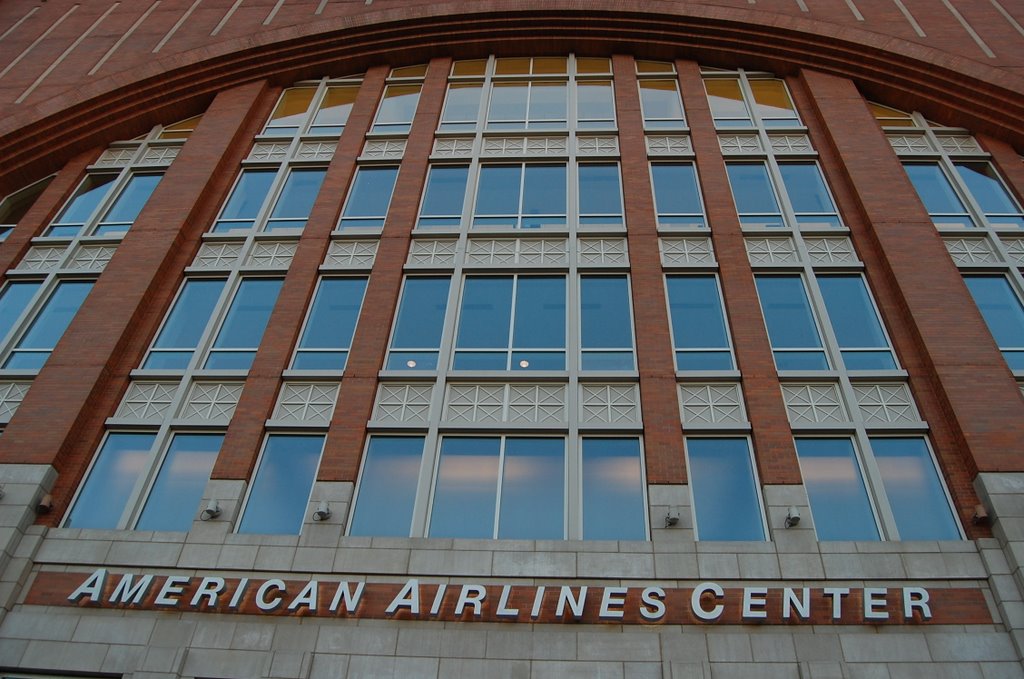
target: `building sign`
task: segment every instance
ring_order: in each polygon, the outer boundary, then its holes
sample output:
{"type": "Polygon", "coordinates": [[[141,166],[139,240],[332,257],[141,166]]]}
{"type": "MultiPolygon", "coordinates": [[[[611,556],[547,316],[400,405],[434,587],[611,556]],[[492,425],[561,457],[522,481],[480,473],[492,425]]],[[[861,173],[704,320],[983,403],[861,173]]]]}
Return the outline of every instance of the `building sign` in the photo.
{"type": "Polygon", "coordinates": [[[209,576],[170,576],[147,573],[113,573],[101,568],[91,573],[39,572],[24,603],[34,605],[275,615],[414,620],[506,622],[656,624],[991,624],[992,619],[982,590],[967,588],[930,588],[918,586],[822,587],[790,586],[783,584],[724,587],[710,580],[690,587],[670,588],[655,585],[597,586],[572,583],[539,586],[495,583],[436,584],[410,579],[403,583],[382,583],[310,579],[305,581],[209,576]]]}

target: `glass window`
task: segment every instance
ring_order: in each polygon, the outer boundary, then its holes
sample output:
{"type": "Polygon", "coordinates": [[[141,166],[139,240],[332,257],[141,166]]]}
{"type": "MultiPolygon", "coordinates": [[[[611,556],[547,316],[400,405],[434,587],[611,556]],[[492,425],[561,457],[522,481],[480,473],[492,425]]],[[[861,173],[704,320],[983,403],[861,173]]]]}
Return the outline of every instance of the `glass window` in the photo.
{"type": "Polygon", "coordinates": [[[879,124],[885,127],[915,127],[916,124],[911,115],[889,107],[874,103],[869,102],[869,108],[879,124]]]}
{"type": "Polygon", "coordinates": [[[117,528],[126,505],[147,462],[155,437],[153,433],[112,432],[107,435],[93,465],[65,522],[65,527],[78,528],[112,529],[117,528]]]}
{"type": "Polygon", "coordinates": [[[901,540],[960,540],[961,536],[925,439],[921,437],[869,437],[872,449],[897,526],[901,540]]]}
{"type": "Polygon", "coordinates": [[[676,80],[652,80],[647,79],[638,81],[645,128],[650,129],[680,129],[685,127],[685,119],[676,80]]]}
{"type": "Polygon", "coordinates": [[[583,437],[582,442],[582,527],[584,539],[609,540],[646,540],[646,506],[644,494],[644,482],[639,439],[634,437],[583,437]]]}
{"type": "Polygon", "coordinates": [[[313,119],[310,129],[310,134],[335,135],[340,135],[346,125],[360,87],[354,86],[336,86],[328,87],[313,119]]]}
{"type": "Polygon", "coordinates": [[[523,165],[483,165],[480,170],[473,225],[478,227],[485,226],[530,229],[566,225],[566,165],[541,165],[527,164],[523,165]]]}
{"type": "Polygon", "coordinates": [[[290,171],[266,226],[266,231],[271,231],[283,229],[300,229],[304,228],[318,194],[326,172],[326,169],[297,169],[290,171]]]}
{"type": "Polygon", "coordinates": [[[421,89],[421,84],[405,84],[401,85],[388,85],[385,91],[371,133],[381,133],[407,134],[410,130],[416,110],[421,89]]]}
{"type": "Polygon", "coordinates": [[[51,181],[53,177],[48,177],[5,197],[0,203],[0,242],[2,242],[24,216],[51,181]]]}
{"type": "Polygon", "coordinates": [[[734,366],[717,277],[711,274],[700,275],[668,276],[666,280],[677,370],[732,370],[734,366]]]}
{"type": "Polygon", "coordinates": [[[376,436],[370,438],[363,464],[349,532],[350,535],[365,536],[410,537],[411,524],[420,472],[425,437],[376,436]]]}
{"type": "Polygon", "coordinates": [[[785,226],[773,186],[764,163],[726,163],[732,193],[741,225],[749,227],[775,227],[780,228],[785,226]]]}
{"type": "Polygon", "coordinates": [[[250,368],[268,322],[283,281],[277,278],[249,278],[241,282],[206,361],[205,369],[223,369],[246,370],[250,368]]]}
{"type": "Polygon", "coordinates": [[[316,91],[316,87],[297,87],[284,90],[264,130],[264,135],[283,136],[291,136],[298,133],[303,122],[316,91]]]}
{"type": "Polygon", "coordinates": [[[705,79],[704,84],[715,125],[720,128],[731,127],[752,127],[750,114],[745,103],[739,79],[716,79],[705,79]]]}
{"type": "Polygon", "coordinates": [[[469,276],[465,282],[453,366],[454,370],[565,370],[565,329],[566,289],[564,276],[469,276]]]}
{"type": "Polygon", "coordinates": [[[195,279],[186,281],[144,363],[142,368],[183,370],[187,367],[208,323],[225,284],[224,279],[195,279]]]}
{"type": "Polygon", "coordinates": [[[42,283],[38,281],[9,281],[0,296],[0,341],[7,336],[36,293],[42,283]]]}
{"type": "Polygon", "coordinates": [[[1024,215],[991,164],[987,162],[965,162],[955,162],[957,172],[991,225],[1024,228],[1024,215]]]}
{"type": "Polygon", "coordinates": [[[692,163],[653,163],[651,167],[653,188],[659,227],[702,227],[706,226],[695,168],[692,163]]]}
{"type": "Polygon", "coordinates": [[[582,276],[580,284],[581,366],[581,370],[634,370],[632,319],[628,278],[624,275],[614,276],[582,276]]]}
{"type": "Polygon", "coordinates": [[[965,282],[987,325],[1011,370],[1024,370],[1024,308],[1005,277],[1000,275],[969,275],[964,277],[965,282]]]}
{"type": "Polygon", "coordinates": [[[527,129],[538,130],[565,129],[567,122],[567,85],[563,82],[514,82],[501,81],[493,83],[487,121],[487,128],[493,130],[516,130],[527,129]]]}
{"type": "Polygon", "coordinates": [[[584,226],[622,226],[623,222],[620,175],[618,165],[614,163],[606,164],[582,164],[578,165],[579,197],[579,225],[584,226]]]}
{"type": "Polygon", "coordinates": [[[92,235],[103,236],[121,234],[125,233],[133,223],[162,178],[163,174],[138,174],[131,177],[114,202],[101,219],[92,235]]]}
{"type": "Polygon", "coordinates": [[[238,529],[238,533],[284,534],[296,534],[300,532],[318,467],[325,437],[321,435],[295,435],[269,434],[267,438],[238,529]]]}
{"type": "Polygon", "coordinates": [[[750,79],[749,84],[753,97],[754,108],[763,126],[770,127],[799,126],[800,122],[783,80],[774,79],[750,79]]]}
{"type": "Polygon", "coordinates": [[[398,166],[366,166],[358,168],[338,228],[340,230],[352,228],[383,228],[398,173],[398,166]]]}
{"type": "Polygon", "coordinates": [[[64,207],[59,215],[51,224],[44,235],[51,237],[73,237],[79,234],[82,229],[107,195],[119,175],[115,174],[91,174],[86,176],[78,187],[73,197],[64,207]]]}
{"type": "Polygon", "coordinates": [[[188,139],[197,127],[203,116],[202,114],[165,126],[164,126],[157,138],[161,140],[171,140],[188,139]]]}
{"type": "Polygon", "coordinates": [[[829,275],[816,277],[823,297],[830,322],[840,348],[843,361],[848,370],[888,370],[898,368],[876,310],[864,281],[860,275],[829,275]]]}
{"type": "Polygon", "coordinates": [[[803,228],[840,227],[842,224],[818,166],[815,162],[779,163],[780,173],[798,225],[803,228]]]}
{"type": "Polygon", "coordinates": [[[974,223],[946,176],[937,163],[904,163],[904,167],[920,198],[936,226],[974,227],[974,223]]]}
{"type": "Polygon", "coordinates": [[[776,365],[779,370],[828,370],[829,366],[801,277],[797,275],[757,275],[755,280],[772,347],[776,365]]]}
{"type": "Polygon", "coordinates": [[[696,532],[699,540],[734,540],[761,541],[765,539],[763,518],[747,438],[686,438],[686,445],[689,467],[689,482],[693,497],[696,532]]]}
{"type": "Polygon", "coordinates": [[[367,278],[325,278],[320,281],[292,364],[292,369],[309,370],[344,370],[348,354],[366,288],[367,278]]]}
{"type": "Polygon", "coordinates": [[[476,76],[482,76],[486,74],[487,59],[481,59],[479,60],[461,60],[453,62],[451,75],[455,77],[476,76]]]}
{"type": "Polygon", "coordinates": [[[476,129],[476,124],[479,114],[481,93],[483,87],[481,83],[473,83],[458,82],[449,84],[448,90],[439,128],[442,131],[472,131],[476,129]]]}
{"type": "Polygon", "coordinates": [[[587,81],[576,82],[577,103],[577,128],[582,129],[606,129],[615,127],[615,120],[614,97],[611,81],[587,81]]]}
{"type": "Polygon", "coordinates": [[[822,541],[835,540],[879,540],[879,533],[858,460],[851,440],[847,438],[796,438],[796,446],[803,478],[808,495],[818,539],[822,541]]]}
{"type": "Polygon", "coordinates": [[[439,228],[456,227],[460,225],[464,205],[469,168],[465,166],[434,165],[430,167],[416,228],[439,228]]]}
{"type": "Polygon", "coordinates": [[[4,365],[4,369],[37,370],[43,366],[92,288],[93,281],[68,280],[59,282],[51,295],[7,359],[4,365]]]}
{"type": "Polygon", "coordinates": [[[268,195],[277,172],[269,170],[244,170],[241,174],[230,197],[222,210],[221,214],[215,223],[212,232],[219,233],[252,229],[262,206],[268,195]]]}
{"type": "Polygon", "coordinates": [[[223,434],[176,434],[171,442],[136,528],[138,530],[189,531],[223,440],[223,434]]]}
{"type": "Polygon", "coordinates": [[[449,293],[450,281],[449,276],[408,277],[405,282],[395,324],[386,366],[387,370],[436,370],[449,293]]]}

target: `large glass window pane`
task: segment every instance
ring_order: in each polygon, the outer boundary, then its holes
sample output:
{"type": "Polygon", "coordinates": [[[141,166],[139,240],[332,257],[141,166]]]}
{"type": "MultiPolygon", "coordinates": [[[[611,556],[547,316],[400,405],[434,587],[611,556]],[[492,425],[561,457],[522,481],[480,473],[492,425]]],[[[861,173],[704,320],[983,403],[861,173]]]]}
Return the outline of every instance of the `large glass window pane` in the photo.
{"type": "Polygon", "coordinates": [[[261,207],[266,199],[276,174],[276,170],[245,170],[241,175],[228,201],[213,228],[213,232],[226,232],[253,228],[261,207]]]}
{"type": "Polygon", "coordinates": [[[515,315],[512,343],[512,369],[564,370],[565,326],[565,307],[566,301],[565,278],[561,276],[544,277],[519,277],[517,281],[515,315]]]}
{"type": "Polygon", "coordinates": [[[677,370],[730,370],[734,367],[717,280],[714,275],[697,275],[693,276],[669,276],[666,281],[676,359],[677,370]]]}
{"type": "Polygon", "coordinates": [[[988,275],[963,276],[967,286],[1004,357],[1012,370],[1024,370],[1024,308],[1005,277],[988,275]]]}
{"type": "Polygon", "coordinates": [[[862,276],[856,275],[836,275],[832,276],[819,276],[817,279],[834,333],[840,347],[843,360],[848,370],[885,370],[897,367],[888,342],[862,276]]]}
{"type": "Polygon", "coordinates": [[[117,528],[127,502],[146,463],[155,437],[153,433],[137,433],[115,432],[108,435],[65,523],[65,527],[80,528],[112,529],[117,528]]]}
{"type": "Polygon", "coordinates": [[[522,167],[517,165],[490,165],[481,167],[478,182],[475,211],[476,218],[474,224],[479,225],[515,227],[518,223],[518,213],[521,185],[522,167]]]}
{"type": "Polygon", "coordinates": [[[292,369],[309,370],[344,370],[366,287],[366,278],[327,278],[321,280],[292,365],[292,369]]]}
{"type": "Polygon", "coordinates": [[[296,88],[289,88],[284,91],[264,131],[265,135],[282,136],[291,136],[297,133],[304,119],[312,99],[316,92],[316,87],[298,87],[296,88]]]}
{"type": "Polygon", "coordinates": [[[689,481],[693,496],[696,529],[699,540],[737,540],[760,541],[765,539],[762,514],[747,438],[686,438],[689,466],[689,481]]]}
{"type": "Polygon", "coordinates": [[[870,441],[901,540],[958,540],[961,536],[925,439],[920,437],[871,437],[870,441]]]}
{"type": "Polygon", "coordinates": [[[619,169],[618,164],[581,164],[578,168],[579,194],[579,223],[583,225],[622,226],[622,205],[619,169]]]}
{"type": "Polygon", "coordinates": [[[465,279],[457,340],[454,369],[479,369],[502,370],[506,369],[514,282],[513,277],[485,277],[476,276],[465,279]],[[466,349],[486,350],[472,352],[466,349]]]}
{"type": "Polygon", "coordinates": [[[476,122],[479,112],[482,87],[481,83],[450,83],[439,129],[446,131],[470,131],[476,129],[476,122]]]}
{"type": "Polygon", "coordinates": [[[437,368],[438,354],[443,330],[450,284],[450,277],[411,277],[406,279],[398,312],[386,369],[395,370],[433,370],[437,368]]]}
{"type": "Polygon", "coordinates": [[[36,182],[13,193],[0,200],[0,241],[5,240],[8,235],[21,220],[52,180],[52,176],[36,182]]]}
{"type": "Polygon", "coordinates": [[[282,229],[300,229],[304,227],[309,216],[325,175],[326,169],[297,169],[290,172],[283,188],[266,226],[267,231],[282,229]]]}
{"type": "Polygon", "coordinates": [[[692,163],[676,163],[672,164],[656,163],[651,166],[652,180],[659,227],[673,226],[704,227],[705,223],[702,204],[698,187],[695,169],[692,163]]]}
{"type": "Polygon", "coordinates": [[[935,223],[942,226],[959,226],[970,227],[975,226],[962,202],[937,163],[905,163],[904,167],[920,198],[935,223]]]}
{"type": "Polygon", "coordinates": [[[726,163],[732,193],[741,224],[746,226],[767,227],[784,227],[774,189],[768,174],[767,169],[763,163],[726,163]]]}
{"type": "Polygon", "coordinates": [[[72,237],[76,236],[106,196],[118,176],[117,174],[90,174],[84,179],[77,189],[73,197],[46,231],[45,235],[52,237],[72,237]]]}
{"type": "Polygon", "coordinates": [[[0,295],[0,342],[8,334],[39,288],[41,283],[37,281],[10,281],[0,295]]]}
{"type": "Polygon", "coordinates": [[[460,223],[464,205],[469,166],[431,166],[427,179],[423,200],[417,225],[418,228],[457,227],[460,223]]]}
{"type": "Polygon", "coordinates": [[[398,167],[383,167],[369,166],[359,168],[357,172],[338,228],[342,230],[350,228],[379,228],[383,227],[393,192],[398,172],[398,167]]]}
{"type": "Polygon", "coordinates": [[[126,232],[135,220],[162,178],[162,174],[141,174],[132,176],[127,184],[110,208],[100,221],[92,235],[110,235],[126,232]]]}
{"type": "Polygon", "coordinates": [[[682,105],[676,80],[642,80],[638,83],[645,127],[649,129],[676,129],[685,127],[682,105]]]}
{"type": "Polygon", "coordinates": [[[186,282],[157,339],[154,343],[143,366],[145,368],[182,370],[186,368],[200,340],[222,291],[225,281],[218,279],[195,279],[186,282]]]}
{"type": "Polygon", "coordinates": [[[445,437],[442,441],[430,521],[429,537],[492,538],[494,534],[494,523],[496,507],[501,439],[496,437],[445,437]]]}
{"type": "Polygon", "coordinates": [[[93,286],[93,281],[61,281],[56,287],[50,297],[4,364],[4,368],[33,370],[41,368],[60,339],[93,286]]]}
{"type": "Polygon", "coordinates": [[[348,119],[355,101],[359,88],[358,86],[340,86],[338,87],[328,87],[315,115],[309,131],[313,134],[325,134],[340,135],[348,119]]]}
{"type": "Polygon", "coordinates": [[[566,212],[566,165],[525,165],[522,207],[522,228],[536,228],[549,225],[564,224],[566,212]]]}
{"type": "Polygon", "coordinates": [[[582,370],[630,370],[634,369],[632,321],[627,277],[623,276],[583,276],[580,283],[581,365],[582,370]]]}
{"type": "Polygon", "coordinates": [[[811,162],[780,163],[779,168],[784,184],[798,223],[803,227],[836,227],[841,226],[840,220],[825,184],[818,164],[811,162]]]}
{"type": "Polygon", "coordinates": [[[751,121],[740,86],[739,79],[705,79],[704,85],[716,127],[751,127],[751,121]]]}
{"type": "Polygon", "coordinates": [[[852,442],[849,438],[797,438],[796,443],[803,479],[808,494],[818,540],[878,540],[879,536],[873,512],[852,442]]]}
{"type": "Polygon", "coordinates": [[[565,83],[551,82],[531,83],[530,101],[528,115],[528,128],[533,129],[561,129],[566,127],[567,113],[567,87],[565,83]]]}
{"type": "Polygon", "coordinates": [[[776,365],[779,370],[827,370],[829,366],[821,344],[820,336],[806,294],[802,279],[798,276],[773,276],[761,275],[755,277],[758,292],[775,358],[776,365]]]}
{"type": "Polygon", "coordinates": [[[424,437],[371,436],[363,466],[349,534],[359,536],[409,537],[411,529],[411,523],[420,471],[424,441],[424,437]]]}
{"type": "Polygon", "coordinates": [[[611,82],[603,81],[583,81],[576,83],[577,99],[577,126],[581,129],[610,128],[615,126],[614,98],[611,82]]]}
{"type": "Polygon", "coordinates": [[[645,514],[647,509],[643,491],[643,478],[639,438],[613,438],[585,437],[582,441],[582,518],[584,539],[615,540],[646,540],[645,514]]]}
{"type": "Polygon", "coordinates": [[[997,173],[989,162],[959,162],[955,164],[958,173],[986,217],[993,225],[1004,226],[1024,227],[1024,216],[997,173]]]}
{"type": "Polygon", "coordinates": [[[488,113],[488,128],[493,129],[523,129],[526,123],[529,92],[529,84],[521,82],[497,82],[492,85],[490,103],[488,113]]]}
{"type": "Polygon", "coordinates": [[[267,437],[264,449],[238,529],[238,533],[284,534],[299,534],[307,509],[308,501],[319,463],[324,440],[322,435],[272,435],[267,437]]]}
{"type": "Polygon", "coordinates": [[[237,291],[206,362],[205,367],[209,369],[231,369],[246,370],[250,367],[262,337],[282,284],[282,279],[262,278],[243,279],[237,291]]]}
{"type": "Polygon", "coordinates": [[[766,127],[775,127],[795,125],[800,125],[796,112],[785,85],[783,81],[772,79],[752,79],[749,83],[753,96],[754,104],[758,116],[766,127]]]}
{"type": "Polygon", "coordinates": [[[138,530],[186,531],[190,529],[222,442],[224,434],[176,434],[172,440],[136,528],[138,530]]]}
{"type": "Polygon", "coordinates": [[[410,129],[417,106],[421,87],[418,83],[407,85],[389,85],[386,89],[377,114],[376,120],[371,131],[377,133],[408,133],[410,129]]]}
{"type": "Polygon", "coordinates": [[[503,460],[500,507],[497,537],[503,539],[562,539],[564,535],[565,443],[562,438],[510,438],[506,438],[503,460]]]}

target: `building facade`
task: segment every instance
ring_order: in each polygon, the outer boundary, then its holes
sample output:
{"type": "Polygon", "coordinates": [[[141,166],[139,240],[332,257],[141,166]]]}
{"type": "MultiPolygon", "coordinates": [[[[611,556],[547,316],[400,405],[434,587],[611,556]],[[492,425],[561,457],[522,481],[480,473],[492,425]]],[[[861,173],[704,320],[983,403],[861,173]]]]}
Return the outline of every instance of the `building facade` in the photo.
{"type": "Polygon", "coordinates": [[[1024,9],[1004,0],[721,0],[717,2],[401,2],[397,0],[155,0],[139,3],[14,0],[0,4],[0,425],[0,676],[151,679],[319,679],[333,677],[997,678],[1024,677],[1024,164],[1024,9]]]}

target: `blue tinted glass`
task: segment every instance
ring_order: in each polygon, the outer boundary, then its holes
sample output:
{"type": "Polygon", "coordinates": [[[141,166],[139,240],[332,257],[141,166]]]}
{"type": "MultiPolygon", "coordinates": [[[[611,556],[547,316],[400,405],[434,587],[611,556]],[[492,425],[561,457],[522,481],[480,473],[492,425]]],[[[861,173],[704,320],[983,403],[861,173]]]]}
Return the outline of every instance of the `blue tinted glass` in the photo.
{"type": "Polygon", "coordinates": [[[461,215],[462,213],[468,175],[468,166],[434,166],[430,170],[420,215],[427,216],[461,215]]]}
{"type": "Polygon", "coordinates": [[[645,516],[646,508],[643,493],[643,483],[639,440],[635,438],[584,438],[582,442],[582,491],[583,539],[626,540],[646,540],[645,516]]]}
{"type": "Polygon", "coordinates": [[[269,435],[238,530],[241,533],[296,534],[300,532],[323,446],[324,437],[317,435],[269,435]]]}
{"type": "Polygon", "coordinates": [[[1019,300],[1012,290],[1007,280],[1002,276],[964,276],[965,281],[999,348],[1014,348],[1024,346],[1024,311],[1019,300]]]}
{"type": "Polygon", "coordinates": [[[529,348],[561,348],[565,346],[565,278],[561,276],[551,277],[519,277],[516,296],[515,325],[513,335],[513,346],[518,349],[529,348]]]}
{"type": "Polygon", "coordinates": [[[699,214],[703,212],[697,187],[696,176],[693,165],[688,164],[652,164],[652,172],[655,200],[658,214],[699,214]]]}
{"type": "Polygon", "coordinates": [[[518,166],[483,166],[480,171],[476,202],[475,213],[479,215],[505,215],[518,213],[520,185],[522,168],[518,166]]]}
{"type": "Polygon", "coordinates": [[[83,181],[77,190],[75,195],[67,205],[54,223],[73,223],[80,224],[85,222],[110,190],[113,181],[117,178],[118,174],[100,174],[96,175],[88,175],[83,181]]]}
{"type": "Polygon", "coordinates": [[[149,452],[155,438],[154,434],[118,433],[108,435],[101,449],[66,523],[66,527],[109,529],[116,528],[129,497],[149,456],[149,452]]]}
{"type": "Polygon", "coordinates": [[[134,175],[101,221],[107,222],[113,222],[130,223],[134,221],[162,178],[161,174],[150,174],[146,175],[134,175]]]}
{"type": "Polygon", "coordinates": [[[666,279],[675,347],[685,349],[716,348],[729,348],[729,343],[716,278],[712,275],[700,275],[698,276],[670,276],[666,279]]]}
{"type": "Polygon", "coordinates": [[[821,276],[817,279],[828,313],[831,324],[841,348],[887,348],[888,343],[862,277],[855,275],[842,276],[821,276]]]}
{"type": "Polygon", "coordinates": [[[358,170],[344,212],[344,217],[382,217],[386,215],[393,191],[398,172],[398,167],[363,167],[358,170]]]}
{"type": "Polygon", "coordinates": [[[475,121],[478,115],[482,87],[478,84],[452,83],[449,87],[442,119],[443,122],[466,121],[475,121]]]}
{"type": "Polygon", "coordinates": [[[931,214],[954,213],[964,213],[966,210],[947,179],[937,164],[915,164],[904,164],[905,169],[927,210],[931,214]]]}
{"type": "Polygon", "coordinates": [[[8,283],[0,297],[0,339],[6,336],[40,286],[40,282],[34,281],[19,282],[13,281],[8,283]]]}
{"type": "Polygon", "coordinates": [[[299,345],[300,349],[319,348],[348,348],[351,343],[366,287],[366,278],[328,278],[322,280],[319,287],[299,345]]]}
{"type": "Polygon", "coordinates": [[[564,479],[565,471],[564,450],[565,444],[562,438],[507,438],[505,444],[498,532],[498,538],[513,539],[562,539],[564,535],[564,479]]]}
{"type": "Polygon", "coordinates": [[[716,540],[764,540],[764,530],[747,440],[743,438],[691,438],[686,441],[689,461],[689,480],[693,495],[698,537],[701,541],[716,540]]]}
{"type": "Polygon", "coordinates": [[[1015,213],[1020,211],[1011,198],[1004,185],[992,166],[985,162],[964,162],[955,164],[957,171],[972,195],[985,213],[1015,213]]]}
{"type": "Polygon", "coordinates": [[[406,437],[372,436],[368,446],[350,530],[350,535],[404,537],[409,536],[424,443],[424,437],[406,437]]]}
{"type": "Polygon", "coordinates": [[[499,467],[500,438],[448,438],[442,439],[440,460],[435,486],[429,533],[431,537],[493,538],[499,467]]]}
{"type": "Polygon", "coordinates": [[[800,213],[834,213],[835,209],[817,164],[810,162],[808,163],[780,163],[779,168],[791,203],[795,212],[800,213]]]}
{"type": "Polygon", "coordinates": [[[174,436],[136,528],[140,530],[189,531],[200,502],[223,439],[223,434],[179,434],[174,436]]]}
{"type": "Polygon", "coordinates": [[[248,170],[243,172],[231,196],[222,212],[220,219],[254,219],[268,194],[276,173],[274,170],[248,170]]]}
{"type": "Polygon", "coordinates": [[[896,521],[901,540],[959,540],[960,535],[924,438],[871,437],[870,441],[892,511],[896,521]]]}
{"type": "Polygon", "coordinates": [[[292,170],[287,179],[270,218],[290,217],[295,218],[308,218],[322,183],[325,173],[323,169],[292,170]]]}
{"type": "Polygon", "coordinates": [[[731,354],[727,351],[676,351],[676,358],[677,370],[683,371],[690,370],[729,370],[734,369],[731,354]]]}
{"type": "Polygon", "coordinates": [[[254,278],[243,280],[233,300],[213,348],[245,348],[258,347],[282,284],[282,279],[269,279],[254,278]]]}
{"type": "Polygon", "coordinates": [[[389,85],[386,90],[379,109],[375,125],[391,125],[403,123],[411,123],[415,114],[420,93],[421,85],[389,85]]]}
{"type": "Polygon", "coordinates": [[[92,281],[64,281],[59,284],[18,345],[18,349],[52,349],[57,343],[74,317],[93,285],[92,281]]]}
{"type": "Polygon", "coordinates": [[[562,215],[566,213],[566,169],[564,165],[526,165],[525,172],[522,211],[523,215],[550,214],[562,215]]]}
{"type": "Polygon", "coordinates": [[[216,280],[197,279],[187,281],[164,325],[159,336],[154,344],[154,348],[195,348],[199,341],[222,291],[225,280],[216,280]]]}
{"type": "Polygon", "coordinates": [[[626,276],[586,276],[581,279],[580,307],[581,311],[581,336],[583,348],[632,348],[632,326],[629,303],[629,294],[626,276]]]}
{"type": "Polygon", "coordinates": [[[565,83],[532,83],[529,110],[529,121],[564,121],[567,117],[567,88],[565,83]]]}
{"type": "Polygon", "coordinates": [[[443,329],[450,284],[449,276],[443,277],[411,277],[406,279],[391,345],[393,349],[420,348],[439,348],[443,329]]]}
{"type": "Polygon", "coordinates": [[[879,540],[878,533],[870,503],[851,440],[843,438],[825,438],[821,439],[797,438],[796,445],[805,486],[808,494],[818,540],[879,540]]]}
{"type": "Polygon", "coordinates": [[[622,211],[619,169],[616,164],[603,164],[599,165],[581,164],[578,169],[579,177],[579,209],[581,215],[594,214],[620,215],[622,211]]]}
{"type": "Polygon", "coordinates": [[[643,113],[645,120],[656,119],[672,119],[681,120],[683,116],[682,106],[676,82],[671,80],[641,80],[639,86],[643,113]]]}
{"type": "Polygon", "coordinates": [[[819,348],[821,343],[806,295],[803,283],[799,276],[756,276],[755,279],[762,308],[773,348],[819,348]]]}
{"type": "Polygon", "coordinates": [[[490,100],[488,115],[488,121],[526,121],[528,89],[527,83],[507,82],[500,82],[493,85],[490,100]]]}
{"type": "Polygon", "coordinates": [[[738,214],[771,213],[778,213],[779,210],[774,191],[766,168],[763,163],[727,163],[727,167],[730,184],[738,214]]]}
{"type": "Polygon", "coordinates": [[[458,333],[457,348],[491,348],[508,347],[513,285],[513,278],[509,276],[502,277],[468,277],[465,282],[458,333]]]}
{"type": "Polygon", "coordinates": [[[609,82],[577,82],[577,102],[578,120],[583,121],[592,120],[613,121],[615,117],[613,92],[609,82]]]}

